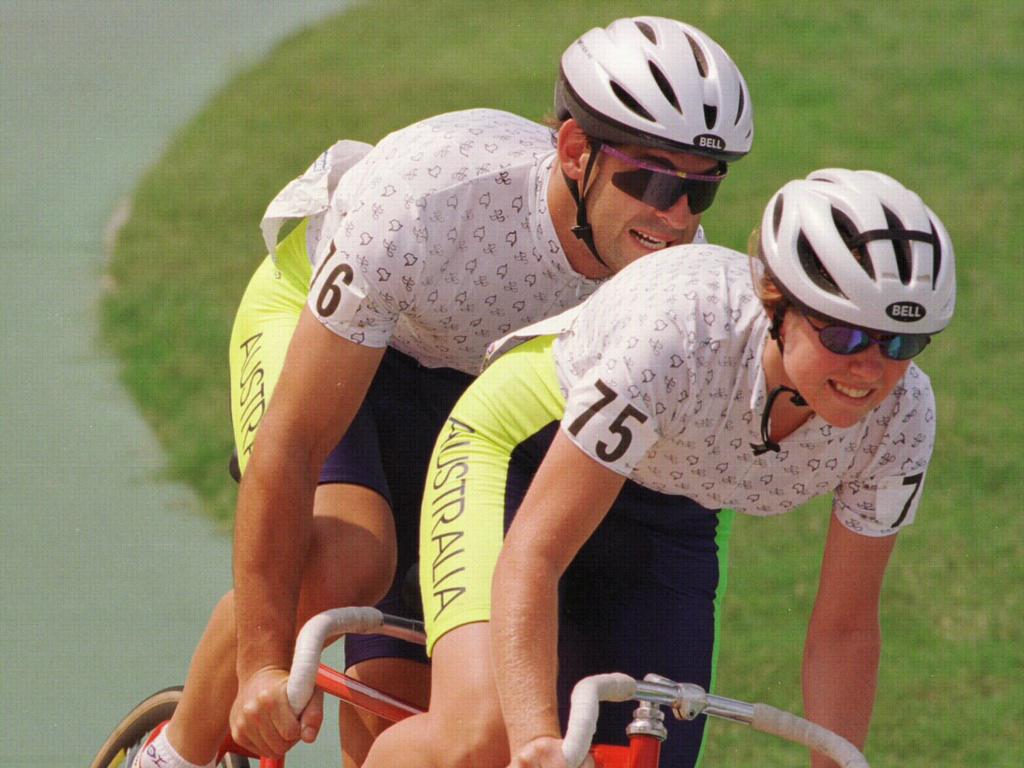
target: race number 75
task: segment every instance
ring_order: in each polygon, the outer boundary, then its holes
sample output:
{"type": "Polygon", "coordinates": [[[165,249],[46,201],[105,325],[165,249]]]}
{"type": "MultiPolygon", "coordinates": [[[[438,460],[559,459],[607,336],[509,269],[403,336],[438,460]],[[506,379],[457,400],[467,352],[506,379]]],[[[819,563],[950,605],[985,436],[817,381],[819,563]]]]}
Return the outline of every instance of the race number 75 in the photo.
{"type": "MultiPolygon", "coordinates": [[[[649,427],[644,428],[649,416],[627,402],[622,408],[613,405],[618,398],[618,393],[602,380],[598,378],[594,384],[600,396],[569,425],[568,432],[574,437],[579,438],[581,432],[585,432],[583,442],[592,444],[596,455],[602,460],[611,463],[617,461],[627,454],[633,444],[635,431],[644,433],[644,437],[648,437],[649,427]]],[[[649,441],[645,439],[636,448],[646,451],[649,441]]]]}

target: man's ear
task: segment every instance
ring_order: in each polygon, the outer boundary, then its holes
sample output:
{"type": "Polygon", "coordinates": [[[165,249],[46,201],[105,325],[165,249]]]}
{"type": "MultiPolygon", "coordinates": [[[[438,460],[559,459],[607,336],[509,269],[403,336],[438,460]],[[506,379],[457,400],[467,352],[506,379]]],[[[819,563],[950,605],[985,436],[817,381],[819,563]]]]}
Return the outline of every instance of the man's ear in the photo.
{"type": "Polygon", "coordinates": [[[573,118],[568,118],[561,126],[557,135],[557,148],[560,166],[563,173],[571,179],[581,181],[589,158],[591,149],[589,139],[573,118]]]}

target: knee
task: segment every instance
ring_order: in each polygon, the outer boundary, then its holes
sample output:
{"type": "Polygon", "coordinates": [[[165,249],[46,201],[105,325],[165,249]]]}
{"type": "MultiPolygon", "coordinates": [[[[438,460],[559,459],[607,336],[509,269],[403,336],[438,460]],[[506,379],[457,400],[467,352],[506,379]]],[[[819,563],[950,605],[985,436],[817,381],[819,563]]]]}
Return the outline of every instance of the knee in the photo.
{"type": "Polygon", "coordinates": [[[310,614],[335,607],[349,605],[374,605],[387,593],[393,580],[397,557],[394,542],[371,534],[357,526],[348,525],[331,518],[315,517],[311,544],[304,569],[302,589],[303,612],[310,614]]]}
{"type": "Polygon", "coordinates": [[[213,614],[226,620],[234,621],[234,590],[232,589],[223,595],[214,608],[213,614]]]}
{"type": "Polygon", "coordinates": [[[437,714],[428,712],[405,720],[387,729],[374,741],[365,764],[372,767],[408,764],[438,768],[504,768],[510,762],[503,728],[496,732],[493,724],[471,714],[455,719],[441,718],[437,714]]]}
{"type": "Polygon", "coordinates": [[[482,703],[478,706],[472,704],[456,711],[449,710],[442,716],[438,714],[431,715],[434,745],[442,745],[443,749],[434,753],[444,758],[440,764],[461,768],[504,768],[510,760],[505,728],[498,709],[482,703]]]}
{"type": "Polygon", "coordinates": [[[229,590],[217,603],[212,612],[209,626],[213,627],[220,631],[230,632],[233,637],[236,630],[235,617],[234,590],[229,590]]]}
{"type": "Polygon", "coordinates": [[[510,761],[504,728],[493,729],[480,728],[473,722],[457,723],[450,731],[444,742],[444,765],[459,768],[504,768],[510,761]]]}

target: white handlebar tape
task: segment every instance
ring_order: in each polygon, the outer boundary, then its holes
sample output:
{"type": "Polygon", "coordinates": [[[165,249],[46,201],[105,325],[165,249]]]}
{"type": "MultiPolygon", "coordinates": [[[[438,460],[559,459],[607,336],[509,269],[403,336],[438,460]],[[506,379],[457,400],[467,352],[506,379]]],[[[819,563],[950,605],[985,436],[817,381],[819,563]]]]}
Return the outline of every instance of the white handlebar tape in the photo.
{"type": "Polygon", "coordinates": [[[381,627],[384,615],[376,608],[362,607],[347,607],[330,610],[319,614],[307,621],[297,637],[291,670],[287,686],[287,693],[290,705],[297,716],[304,709],[312,696],[324,645],[329,638],[348,633],[372,633],[381,627]]]}
{"type": "Polygon", "coordinates": [[[586,757],[596,730],[600,701],[611,701],[618,702],[631,700],[636,695],[637,683],[631,676],[620,673],[610,673],[587,677],[576,684],[571,695],[571,703],[569,719],[562,747],[563,754],[570,768],[578,768],[586,757]]]}
{"type": "Polygon", "coordinates": [[[754,704],[754,714],[750,724],[753,729],[799,743],[813,750],[828,756],[844,768],[869,768],[869,764],[859,750],[847,740],[818,725],[790,713],[765,704],[754,704]]]}

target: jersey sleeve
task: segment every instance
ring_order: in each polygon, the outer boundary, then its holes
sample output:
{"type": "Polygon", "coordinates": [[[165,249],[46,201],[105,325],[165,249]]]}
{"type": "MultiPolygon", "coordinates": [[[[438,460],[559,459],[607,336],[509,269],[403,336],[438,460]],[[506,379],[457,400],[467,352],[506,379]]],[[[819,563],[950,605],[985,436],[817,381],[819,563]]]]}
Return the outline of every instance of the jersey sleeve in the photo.
{"type": "Polygon", "coordinates": [[[556,360],[566,397],[566,408],[561,427],[582,451],[620,474],[629,476],[661,436],[664,425],[679,399],[666,383],[675,372],[671,366],[682,359],[669,339],[680,336],[680,324],[663,302],[658,286],[626,278],[603,287],[583,305],[569,332],[562,335],[555,344],[556,360]]]}
{"type": "Polygon", "coordinates": [[[328,210],[331,198],[341,177],[372,149],[372,145],[357,141],[340,140],[323,152],[302,175],[293,180],[281,190],[269,204],[260,225],[269,254],[276,261],[277,237],[284,223],[290,220],[310,219],[309,243],[315,246],[319,238],[319,230],[323,214],[328,210]]]}
{"type": "Polygon", "coordinates": [[[567,399],[563,428],[584,452],[627,476],[633,474],[638,464],[655,455],[659,440],[671,441],[687,430],[719,370],[736,368],[742,358],[745,342],[730,330],[740,310],[727,300],[727,289],[737,274],[721,260],[726,250],[712,245],[694,244],[640,258],[611,279],[586,301],[568,334],[563,334],[555,344],[556,363],[567,399]]]}
{"type": "Polygon", "coordinates": [[[603,377],[598,370],[594,370],[576,382],[568,394],[565,415],[561,425],[576,445],[588,455],[622,475],[629,476],[658,438],[654,420],[629,394],[634,388],[617,377],[603,377]],[[608,383],[604,378],[611,378],[613,383],[608,383]]]}
{"type": "Polygon", "coordinates": [[[401,314],[414,310],[418,277],[423,265],[428,236],[420,223],[422,201],[403,192],[402,179],[392,177],[379,159],[358,173],[351,173],[342,179],[332,203],[333,215],[327,218],[320,245],[323,255],[317,259],[318,267],[310,286],[308,306],[326,327],[338,335],[365,346],[382,347],[387,345],[401,314]]]}
{"type": "Polygon", "coordinates": [[[367,344],[366,336],[352,321],[368,303],[365,283],[361,278],[357,280],[357,273],[349,253],[333,248],[321,263],[311,282],[307,305],[321,323],[335,333],[357,343],[367,344]]]}
{"type": "Polygon", "coordinates": [[[903,381],[885,403],[871,417],[861,452],[850,471],[836,490],[832,511],[847,528],[863,535],[878,537],[893,535],[914,521],[921,497],[935,438],[935,401],[927,376],[915,366],[911,366],[903,381]]]}

